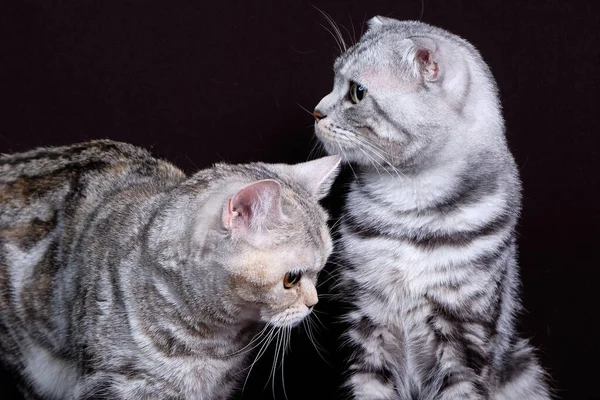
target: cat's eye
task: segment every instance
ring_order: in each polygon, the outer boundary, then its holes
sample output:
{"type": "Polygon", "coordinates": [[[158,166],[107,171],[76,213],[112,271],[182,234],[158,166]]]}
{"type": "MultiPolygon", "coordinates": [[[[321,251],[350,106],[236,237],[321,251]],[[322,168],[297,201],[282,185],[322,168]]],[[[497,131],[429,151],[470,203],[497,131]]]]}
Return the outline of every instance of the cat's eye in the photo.
{"type": "Polygon", "coordinates": [[[285,274],[283,283],[285,288],[288,289],[293,287],[297,285],[302,277],[302,273],[300,272],[289,272],[285,274]]]}
{"type": "Polygon", "coordinates": [[[352,81],[350,83],[350,90],[349,94],[350,96],[350,100],[355,104],[359,103],[366,95],[367,94],[367,90],[364,86],[352,81]]]}

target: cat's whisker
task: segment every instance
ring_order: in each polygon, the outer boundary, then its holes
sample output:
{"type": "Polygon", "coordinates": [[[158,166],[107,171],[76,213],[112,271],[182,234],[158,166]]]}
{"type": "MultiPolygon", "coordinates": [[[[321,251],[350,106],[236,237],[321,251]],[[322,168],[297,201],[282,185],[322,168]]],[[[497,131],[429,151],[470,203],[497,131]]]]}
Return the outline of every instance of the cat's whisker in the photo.
{"type": "Polygon", "coordinates": [[[312,310],[315,311],[314,317],[316,321],[320,324],[323,329],[328,330],[330,329],[321,321],[317,314],[323,312],[316,310],[312,310]]]}
{"type": "MultiPolygon", "coordinates": [[[[334,142],[337,147],[338,147],[340,156],[344,159],[345,158],[346,158],[344,153],[343,148],[337,139],[334,139],[334,142]]],[[[358,180],[358,177],[356,173],[351,164],[351,163],[348,162],[348,165],[354,177],[358,180]]]]}
{"type": "Polygon", "coordinates": [[[377,150],[382,154],[389,156],[391,156],[391,154],[381,147],[375,143],[372,142],[366,138],[360,135],[355,135],[355,138],[359,141],[372,148],[377,150]]]}
{"type": "Polygon", "coordinates": [[[314,326],[310,315],[305,319],[306,323],[304,326],[309,340],[315,349],[320,358],[327,364],[331,367],[331,365],[326,359],[322,353],[328,353],[318,342],[313,334],[312,330],[314,326]]]}
{"type": "Polygon", "coordinates": [[[362,152],[365,156],[375,168],[379,175],[381,176],[381,174],[377,166],[381,166],[380,164],[376,162],[373,158],[366,153],[361,143],[363,143],[358,140],[358,136],[354,135],[355,134],[350,135],[344,132],[343,137],[349,142],[357,149],[362,152]]]}
{"type": "Polygon", "coordinates": [[[318,276],[320,276],[321,273],[325,273],[329,276],[332,276],[333,275],[332,272],[328,271],[324,269],[323,269],[319,272],[318,276]]]}
{"type": "MultiPolygon", "coordinates": [[[[225,357],[229,357],[245,353],[249,351],[250,351],[258,346],[258,344],[250,348],[247,347],[249,347],[258,340],[260,339],[262,334],[268,329],[269,325],[265,325],[263,329],[253,337],[251,341],[245,346],[229,354],[226,354],[225,357]]],[[[260,340],[259,343],[260,345],[260,340]]]]}
{"type": "Polygon", "coordinates": [[[308,156],[307,157],[307,161],[313,158],[317,152],[323,152],[323,147],[320,141],[313,136],[311,139],[314,143],[311,150],[310,151],[308,156]]]}
{"type": "MultiPolygon", "coordinates": [[[[352,38],[352,34],[350,32],[344,25],[340,24],[335,24],[341,26],[343,28],[350,38],[352,38]]],[[[340,32],[341,35],[341,32],[338,27],[338,31],[340,32]]],[[[347,46],[344,41],[345,46],[347,47],[347,46]]]]}
{"type": "Polygon", "coordinates": [[[366,139],[361,140],[361,136],[356,135],[352,136],[347,136],[348,140],[354,144],[370,161],[374,166],[379,175],[382,176],[377,166],[381,167],[391,176],[392,176],[388,169],[366,152],[370,150],[373,155],[379,157],[391,167],[393,171],[397,173],[396,169],[385,157],[380,154],[372,147],[370,142],[366,141],[366,139]]]}
{"type": "MultiPolygon", "coordinates": [[[[324,294],[319,294],[318,296],[321,300],[321,298],[326,299],[336,299],[340,297],[339,294],[333,293],[322,293],[324,294]]],[[[336,283],[337,285],[337,282],[336,283]]]]}
{"type": "Polygon", "coordinates": [[[354,25],[350,13],[348,13],[349,19],[351,25],[352,31],[352,41],[353,39],[352,45],[355,45],[357,42],[356,33],[354,25]]]}
{"type": "MultiPolygon", "coordinates": [[[[380,148],[374,144],[363,138],[359,136],[355,136],[355,139],[362,144],[363,144],[365,149],[370,150],[373,155],[378,157],[387,164],[388,167],[400,178],[405,178],[405,175],[401,172],[392,164],[389,161],[385,156],[380,153],[382,153],[390,155],[386,151],[380,148]]],[[[362,151],[362,146],[358,146],[362,151]]],[[[388,169],[384,167],[386,170],[388,169]]]]}
{"type": "Polygon", "coordinates": [[[335,230],[339,224],[340,224],[343,219],[342,217],[338,217],[335,222],[331,225],[330,230],[331,231],[335,230]]]}
{"type": "MultiPolygon", "coordinates": [[[[276,329],[276,327],[274,326],[270,326],[271,329],[269,331],[253,348],[253,349],[264,343],[268,341],[269,339],[273,334],[276,329]]],[[[261,348],[262,350],[262,347],[261,348]]],[[[259,352],[260,354],[260,351],[259,352]]]]}
{"type": "Polygon", "coordinates": [[[269,345],[272,341],[277,332],[276,331],[277,327],[273,325],[271,329],[267,335],[266,339],[263,343],[254,360],[248,368],[248,373],[244,382],[242,389],[242,393],[244,392],[248,379],[253,368],[256,363],[265,352],[268,348],[269,345]]]}
{"type": "Polygon", "coordinates": [[[285,327],[285,332],[284,341],[282,354],[281,365],[281,371],[282,387],[285,399],[287,400],[287,395],[285,387],[285,381],[284,374],[285,376],[284,363],[284,358],[290,344],[291,336],[291,327],[285,327]]]}
{"type": "Polygon", "coordinates": [[[357,179],[358,179],[357,175],[354,169],[353,168],[351,163],[348,163],[349,168],[351,169],[352,173],[356,180],[357,179]]]}
{"type": "Polygon", "coordinates": [[[390,153],[378,145],[359,135],[356,135],[355,138],[373,151],[378,153],[376,154],[386,161],[390,161],[383,155],[390,157],[392,156],[390,153]]]}
{"type": "Polygon", "coordinates": [[[340,263],[339,263],[332,259],[329,259],[328,262],[329,263],[334,265],[340,268],[345,268],[348,266],[340,263]]]}
{"type": "Polygon", "coordinates": [[[342,43],[339,40],[335,34],[328,28],[324,25],[322,24],[318,24],[322,27],[328,32],[330,33],[335,40],[339,51],[342,53],[344,52],[342,43]]]}
{"type": "MultiPolygon", "coordinates": [[[[378,166],[381,167],[383,166],[378,162],[371,156],[366,151],[360,144],[357,144],[357,148],[367,157],[372,165],[373,165],[379,176],[381,176],[381,172],[379,170],[378,166]]],[[[384,170],[386,170],[385,167],[384,170]]]]}
{"type": "Polygon", "coordinates": [[[269,380],[271,381],[272,391],[273,396],[275,399],[275,372],[277,367],[277,363],[281,347],[282,333],[282,328],[278,328],[276,336],[275,348],[274,353],[274,358],[270,373],[269,374],[269,378],[265,386],[268,385],[269,380]]]}
{"type": "Polygon", "coordinates": [[[313,116],[313,112],[310,111],[299,103],[296,102],[296,103],[300,108],[306,112],[311,115],[312,118],[313,116]]]}
{"type": "Polygon", "coordinates": [[[325,29],[333,35],[338,45],[340,52],[344,52],[347,51],[347,46],[345,42],[342,34],[339,28],[331,16],[319,8],[313,5],[316,10],[320,12],[329,24],[335,33],[335,34],[321,24],[325,29]]]}
{"type": "Polygon", "coordinates": [[[317,289],[321,288],[321,286],[327,283],[333,279],[334,281],[336,278],[336,276],[332,274],[329,274],[331,275],[324,280],[320,281],[319,282],[316,287],[317,289]]]}
{"type": "MultiPolygon", "coordinates": [[[[249,352],[255,349],[263,343],[268,338],[268,334],[267,334],[262,337],[255,337],[252,341],[256,343],[251,347],[249,348],[245,348],[249,346],[248,345],[241,349],[229,355],[230,356],[232,356],[244,354],[249,352]]],[[[264,328],[261,334],[261,335],[264,334],[264,328]]]]}

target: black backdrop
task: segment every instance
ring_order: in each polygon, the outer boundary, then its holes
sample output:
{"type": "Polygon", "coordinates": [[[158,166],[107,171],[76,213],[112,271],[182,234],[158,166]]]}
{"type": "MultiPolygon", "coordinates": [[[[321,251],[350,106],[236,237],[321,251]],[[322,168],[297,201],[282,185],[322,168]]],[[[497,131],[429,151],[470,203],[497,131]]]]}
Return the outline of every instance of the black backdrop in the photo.
{"type": "MultiPolygon", "coordinates": [[[[337,2],[320,0],[194,1],[171,0],[35,1],[4,1],[0,9],[0,100],[0,152],[21,151],[35,146],[64,144],[95,138],[110,138],[141,145],[191,172],[217,161],[297,162],[306,160],[314,143],[311,116],[301,108],[311,109],[332,88],[332,62],[337,54],[334,40],[321,25],[326,22],[312,4],[325,11],[347,29],[346,39],[360,35],[365,20],[377,13],[401,19],[422,19],[465,37],[478,48],[491,67],[501,91],[509,141],[521,170],[524,187],[524,210],[518,230],[525,310],[520,328],[539,347],[542,361],[552,376],[561,399],[598,399],[597,286],[599,259],[597,252],[600,236],[598,105],[599,19],[593,2],[544,1],[536,2],[420,0],[349,0],[337,2]]],[[[285,365],[285,385],[289,399],[333,399],[341,363],[328,355],[329,366],[320,359],[303,333],[295,334],[285,365]]],[[[263,391],[270,370],[272,351],[254,368],[243,399],[271,398],[271,384],[263,391]]],[[[317,308],[326,327],[318,336],[322,345],[330,349],[338,345],[336,327],[330,323],[337,307],[323,299],[317,308]]],[[[343,188],[344,175],[326,205],[338,214],[343,188]]],[[[275,384],[276,398],[283,398],[279,371],[275,384]]]]}

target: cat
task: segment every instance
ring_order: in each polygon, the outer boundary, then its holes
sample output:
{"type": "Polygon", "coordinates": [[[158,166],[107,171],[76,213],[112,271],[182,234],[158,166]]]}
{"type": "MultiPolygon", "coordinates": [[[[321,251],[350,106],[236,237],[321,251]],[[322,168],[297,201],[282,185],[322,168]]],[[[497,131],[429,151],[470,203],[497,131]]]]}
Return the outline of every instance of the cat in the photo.
{"type": "Polygon", "coordinates": [[[0,325],[1,357],[6,367],[15,373],[27,398],[62,399],[226,399],[248,373],[249,350],[304,320],[317,301],[316,280],[332,249],[326,212],[318,201],[327,194],[339,170],[340,157],[330,156],[294,165],[254,163],[242,165],[217,164],[188,177],[172,164],[152,157],[148,151],[128,144],[103,139],[64,147],[46,148],[0,157],[0,325]]]}
{"type": "Polygon", "coordinates": [[[328,153],[341,155],[344,161],[356,166],[341,218],[339,247],[333,252],[340,261],[336,293],[350,309],[342,316],[346,327],[343,336],[348,355],[343,387],[355,399],[436,399],[550,399],[546,375],[527,340],[518,337],[514,323],[520,308],[515,228],[520,211],[521,185],[517,167],[507,145],[496,84],[486,63],[472,44],[455,35],[424,23],[377,16],[370,19],[365,35],[334,62],[334,89],[315,106],[315,133],[328,153]]]}

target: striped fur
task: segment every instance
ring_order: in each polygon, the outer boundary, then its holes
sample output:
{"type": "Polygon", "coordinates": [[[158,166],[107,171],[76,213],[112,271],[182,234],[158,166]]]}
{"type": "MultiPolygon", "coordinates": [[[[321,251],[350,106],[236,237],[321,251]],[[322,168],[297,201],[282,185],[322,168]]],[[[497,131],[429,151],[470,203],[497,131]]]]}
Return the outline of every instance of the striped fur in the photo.
{"type": "Polygon", "coordinates": [[[336,173],[340,157],[329,157],[293,166],[278,164],[216,165],[187,178],[180,170],[131,145],[103,140],[0,157],[0,350],[3,363],[18,376],[27,398],[55,399],[226,399],[248,373],[249,342],[265,326],[276,327],[257,339],[267,339],[303,320],[316,301],[315,279],[332,248],[326,221],[328,217],[317,201],[326,194],[336,173]],[[284,274],[291,271],[304,271],[300,282],[290,290],[283,287],[284,274]]]}
{"type": "Polygon", "coordinates": [[[341,262],[337,293],[348,305],[344,342],[349,352],[346,386],[350,397],[358,399],[446,400],[453,399],[549,399],[549,394],[543,373],[529,344],[515,333],[515,320],[520,308],[518,298],[519,282],[514,229],[520,212],[521,188],[517,168],[507,146],[495,83],[487,66],[473,46],[455,35],[423,23],[374,17],[362,39],[336,60],[334,90],[316,106],[316,133],[329,154],[339,154],[354,166],[355,178],[350,187],[340,230],[341,236],[336,253],[341,262]],[[352,81],[367,89],[361,101],[351,99],[352,81]]]}

